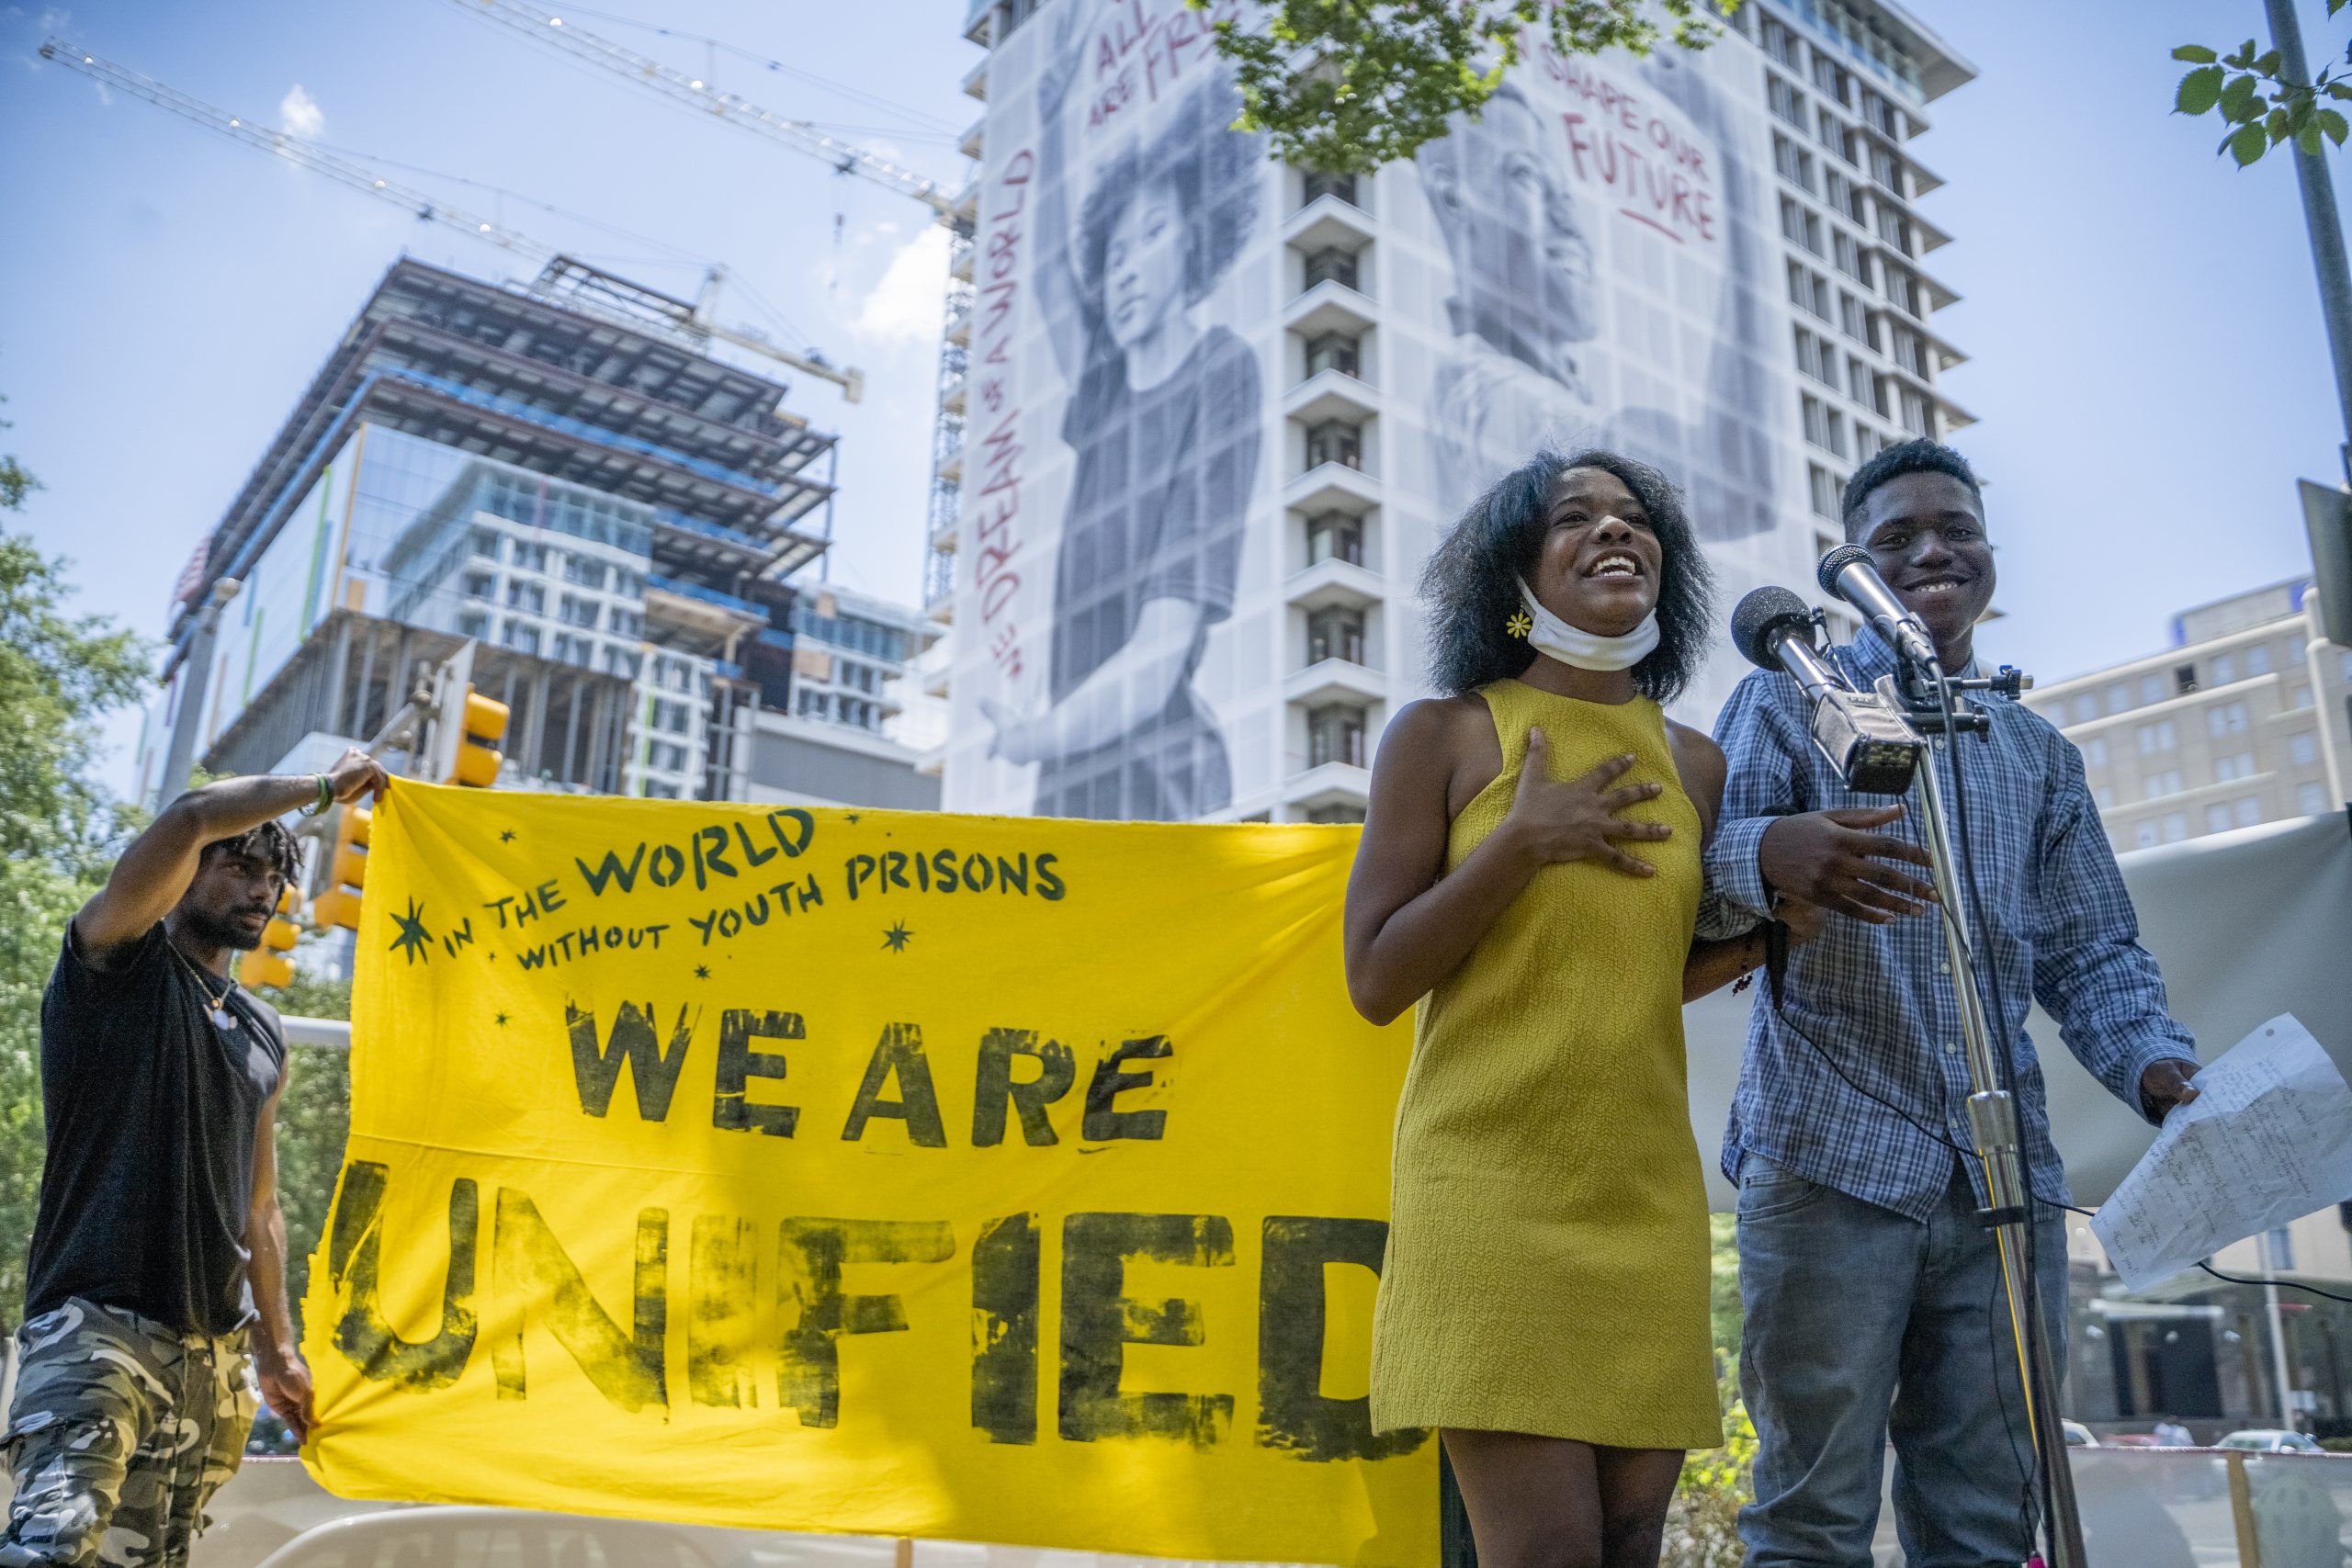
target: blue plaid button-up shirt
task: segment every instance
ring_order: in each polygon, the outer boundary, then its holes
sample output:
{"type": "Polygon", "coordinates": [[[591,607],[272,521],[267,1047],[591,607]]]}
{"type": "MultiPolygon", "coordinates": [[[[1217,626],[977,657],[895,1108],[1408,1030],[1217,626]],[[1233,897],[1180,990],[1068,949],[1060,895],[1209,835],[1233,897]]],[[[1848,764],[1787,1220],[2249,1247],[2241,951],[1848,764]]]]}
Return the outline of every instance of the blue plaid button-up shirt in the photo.
{"type": "MultiPolygon", "coordinates": [[[[1931,750],[1950,806],[1954,745],[1968,773],[1972,858],[1990,931],[1971,921],[1987,1021],[2016,1041],[2020,1125],[2040,1195],[2067,1201],[2064,1173],[2049,1134],[2043,1076],[2024,1023],[2030,1001],[2040,1000],[2076,1058],[2114,1094],[2138,1110],[2142,1072],[2159,1059],[2196,1059],[2192,1037],[2168,1015],[2163,978],[2139,941],[2136,918],[2086,785],[2079,751],[2049,723],[2018,703],[1990,697],[1990,739],[1971,735],[1931,750]],[[1997,976],[2006,1018],[1996,1018],[1990,971],[1997,976]]],[[[1860,1087],[1967,1149],[1974,1147],[1963,1104],[1972,1090],[1953,983],[1939,921],[1932,914],[1880,925],[1833,915],[1823,935],[1791,954],[1782,1018],[1759,986],[1721,1158],[1735,1182],[1742,1153],[1750,1151],[1806,1179],[1925,1222],[1951,1180],[1955,1153],[1841,1080],[1824,1051],[1860,1087]]],[[[1893,804],[1848,791],[1811,742],[1806,699],[1785,673],[1757,671],[1740,683],[1716,726],[1730,768],[1717,831],[1704,856],[1711,893],[1700,935],[1729,935],[1770,906],[1757,855],[1763,832],[1780,814],[1893,804]]],[[[1872,630],[1827,655],[1859,690],[1894,670],[1894,654],[1872,630]]],[[[1901,820],[1881,830],[1925,843],[1915,792],[1901,820]]],[[[1963,1161],[1983,1197],[1981,1168],[1963,1161]]]]}

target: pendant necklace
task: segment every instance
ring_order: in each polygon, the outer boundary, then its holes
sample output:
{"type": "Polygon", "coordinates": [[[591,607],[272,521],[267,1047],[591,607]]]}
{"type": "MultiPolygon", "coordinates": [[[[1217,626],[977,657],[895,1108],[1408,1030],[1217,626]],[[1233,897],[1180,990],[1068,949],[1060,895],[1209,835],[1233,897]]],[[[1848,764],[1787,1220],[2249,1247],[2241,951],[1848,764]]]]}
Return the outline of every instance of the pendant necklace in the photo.
{"type": "Polygon", "coordinates": [[[227,977],[223,988],[217,998],[204,980],[200,970],[176,946],[167,941],[167,945],[198,986],[205,998],[209,1018],[216,1028],[225,1032],[235,1029],[239,1023],[236,1016],[229,1010],[226,1005],[236,986],[233,976],[227,977]]]}

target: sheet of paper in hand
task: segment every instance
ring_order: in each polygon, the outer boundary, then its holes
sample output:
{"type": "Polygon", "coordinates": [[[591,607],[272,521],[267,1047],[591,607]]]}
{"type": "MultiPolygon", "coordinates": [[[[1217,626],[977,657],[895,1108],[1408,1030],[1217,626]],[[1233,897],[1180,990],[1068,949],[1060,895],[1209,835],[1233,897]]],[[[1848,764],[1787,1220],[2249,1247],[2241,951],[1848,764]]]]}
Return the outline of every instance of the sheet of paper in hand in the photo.
{"type": "Polygon", "coordinates": [[[2195,1077],[2199,1099],[2171,1112],[2154,1144],[2090,1224],[2128,1288],[2143,1291],[2212,1255],[2222,1247],[2352,1196],[2352,1090],[2316,1041],[2292,1015],[2282,1014],[2261,1026],[2195,1077]]]}

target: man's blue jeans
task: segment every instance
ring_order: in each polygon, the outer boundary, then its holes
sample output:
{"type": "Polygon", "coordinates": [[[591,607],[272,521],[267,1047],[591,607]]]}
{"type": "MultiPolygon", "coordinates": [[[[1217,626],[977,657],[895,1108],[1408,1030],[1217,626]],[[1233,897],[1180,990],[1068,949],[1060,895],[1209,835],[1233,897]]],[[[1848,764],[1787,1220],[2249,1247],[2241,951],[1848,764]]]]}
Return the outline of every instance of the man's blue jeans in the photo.
{"type": "MultiPolygon", "coordinates": [[[[1954,1180],[1927,1224],[1804,1179],[1750,1153],[1741,1162],[1737,1227],[1745,1324],[1740,1371],[1744,1399],[1761,1442],[1754,1472],[1757,1501],[1741,1511],[1748,1568],[1870,1568],[1886,1442],[1896,1450],[1892,1498],[1906,1568],[2012,1568],[2027,1560],[2039,1502],[2029,1494],[2031,1454],[2012,1328],[1994,1235],[1977,1224],[1973,1193],[1955,1157],[1954,1180]]],[[[2063,1216],[2044,1207],[2037,1234],[2044,1315],[2053,1323],[2053,1355],[2063,1368],[2066,1295],[2063,1216]]]]}

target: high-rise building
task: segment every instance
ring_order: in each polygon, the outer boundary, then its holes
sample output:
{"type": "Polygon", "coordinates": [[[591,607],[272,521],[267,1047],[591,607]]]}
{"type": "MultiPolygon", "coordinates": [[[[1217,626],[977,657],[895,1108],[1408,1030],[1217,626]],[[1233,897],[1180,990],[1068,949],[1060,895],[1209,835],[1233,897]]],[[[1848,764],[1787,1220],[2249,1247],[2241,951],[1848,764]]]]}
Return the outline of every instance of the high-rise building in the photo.
{"type": "Polygon", "coordinates": [[[918,617],[876,603],[842,612],[843,596],[794,578],[830,546],[834,438],[786,409],[784,385],[710,355],[689,304],[564,259],[528,287],[499,286],[406,258],[388,270],[181,579],[160,694],[140,747],[139,795],[156,794],[185,693],[203,687],[191,756],[217,773],[308,770],[380,731],[428,671],[473,640],[472,685],[512,708],[502,784],[673,798],[749,799],[759,791],[883,806],[936,806],[936,783],[912,773],[913,753],[884,738],[884,684],[919,648],[918,617]],[[198,604],[220,578],[242,584],[222,613],[201,682],[188,664],[198,604]],[[809,783],[814,750],[836,734],[854,764],[827,771],[833,796],[809,783]],[[805,720],[779,732],[770,713],[805,720]]]}
{"type": "MultiPolygon", "coordinates": [[[[1608,446],[1657,465],[1684,487],[1722,588],[1722,609],[1761,582],[1803,583],[1838,534],[1837,494],[1854,465],[1887,443],[1968,423],[1940,383],[1961,355],[1931,322],[1951,299],[1929,258],[1948,239],[1921,209],[1939,181],[1914,154],[1930,101],[1972,79],[1973,68],[1893,3],[1751,0],[1713,49],[1565,60],[1537,41],[1479,119],[1373,175],[1327,175],[1270,163],[1261,140],[1230,130],[1239,103],[1209,29],[1227,8],[1169,0],[975,0],[967,36],[988,51],[966,84],[989,107],[965,144],[983,161],[963,209],[973,233],[955,250],[925,598],[953,644],[925,689],[947,698],[944,799],[952,809],[1120,818],[1358,819],[1378,736],[1400,705],[1425,692],[1417,578],[1437,538],[1487,482],[1544,444],[1608,446]]],[[[1742,671],[1725,646],[1680,710],[1705,724],[1742,671]]]]}
{"type": "Polygon", "coordinates": [[[2107,831],[2117,851],[2143,849],[2267,822],[2342,810],[2352,781],[2352,650],[2324,641],[2309,580],[2297,580],[2232,596],[2175,615],[2170,647],[2159,652],[2040,687],[2026,700],[2077,745],[2107,831]]]}

